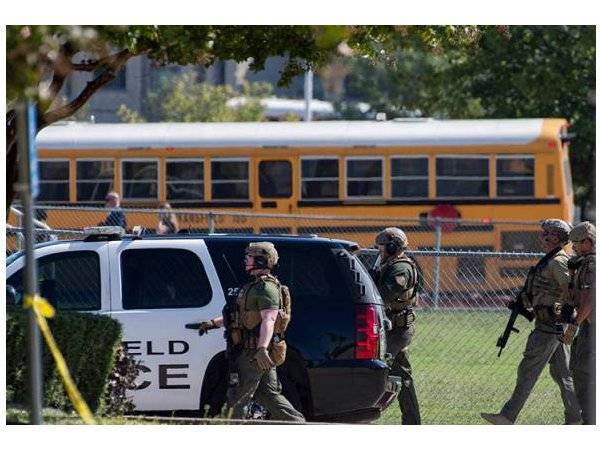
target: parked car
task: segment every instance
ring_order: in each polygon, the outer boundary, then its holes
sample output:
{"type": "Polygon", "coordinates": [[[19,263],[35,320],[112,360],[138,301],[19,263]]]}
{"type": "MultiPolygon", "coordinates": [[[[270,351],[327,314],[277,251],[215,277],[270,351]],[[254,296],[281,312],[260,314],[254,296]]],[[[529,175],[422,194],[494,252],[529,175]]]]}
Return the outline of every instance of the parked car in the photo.
{"type": "MultiPolygon", "coordinates": [[[[380,296],[362,263],[351,253],[355,246],[352,242],[306,236],[238,235],[198,234],[194,235],[144,236],[121,235],[104,230],[80,240],[46,242],[35,247],[40,293],[60,310],[73,310],[110,315],[123,325],[123,342],[129,353],[141,361],[143,369],[137,381],[137,389],[131,392],[136,410],[147,414],[163,412],[192,415],[217,415],[225,400],[227,373],[224,338],[221,330],[213,330],[202,336],[184,325],[220,316],[227,297],[233,299],[246,278],[242,263],[244,251],[249,242],[268,240],[274,243],[281,257],[275,272],[283,283],[289,286],[292,297],[292,322],[286,334],[288,353],[286,362],[278,368],[284,394],[309,420],[354,422],[374,420],[391,403],[399,389],[399,379],[389,376],[389,368],[385,361],[385,317],[380,296]]],[[[21,251],[7,258],[7,285],[14,289],[8,301],[18,304],[22,301],[24,256],[21,251]]]]}

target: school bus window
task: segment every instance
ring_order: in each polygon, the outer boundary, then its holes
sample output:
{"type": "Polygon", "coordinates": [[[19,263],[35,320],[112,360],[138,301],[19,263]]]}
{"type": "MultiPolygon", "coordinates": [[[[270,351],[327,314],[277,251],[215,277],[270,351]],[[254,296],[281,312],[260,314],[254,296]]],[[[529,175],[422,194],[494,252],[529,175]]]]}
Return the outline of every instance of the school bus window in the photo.
{"type": "Polygon", "coordinates": [[[427,198],[429,194],[428,191],[428,157],[392,157],[391,162],[391,196],[395,198],[401,197],[404,198],[427,198]]]}
{"type": "Polygon", "coordinates": [[[145,160],[127,160],[122,162],[122,175],[123,197],[127,199],[158,199],[158,162],[145,160]]]}
{"type": "Polygon", "coordinates": [[[498,155],[496,161],[496,169],[497,197],[534,197],[534,159],[533,155],[498,155]]]}
{"type": "Polygon", "coordinates": [[[168,159],[166,162],[166,196],[167,200],[202,200],[204,197],[204,162],[200,160],[174,159],[168,159]]]}
{"type": "Polygon", "coordinates": [[[291,162],[284,160],[278,161],[261,161],[259,164],[259,192],[261,197],[266,198],[287,198],[291,196],[292,192],[291,188],[292,184],[292,173],[291,162]]]}
{"type": "Polygon", "coordinates": [[[489,162],[487,157],[436,157],[436,188],[438,197],[489,197],[489,162]]]}
{"type": "Polygon", "coordinates": [[[39,160],[39,167],[40,192],[37,200],[41,202],[62,201],[69,201],[69,161],[45,161],[39,160]]]}
{"type": "Polygon", "coordinates": [[[249,173],[247,160],[235,160],[211,160],[212,186],[212,198],[229,200],[234,199],[249,199],[249,173]]]}
{"type": "Polygon", "coordinates": [[[301,158],[301,195],[302,199],[337,199],[339,195],[338,183],[339,175],[339,167],[337,158],[307,159],[301,158]]]}
{"type": "Polygon", "coordinates": [[[383,194],[383,158],[346,158],[347,170],[346,175],[347,191],[347,197],[381,197],[383,194]]]}
{"type": "Polygon", "coordinates": [[[77,202],[89,202],[98,201],[103,202],[108,192],[113,189],[114,164],[114,160],[97,160],[93,161],[87,160],[79,160],[76,162],[77,182],[77,202]]]}

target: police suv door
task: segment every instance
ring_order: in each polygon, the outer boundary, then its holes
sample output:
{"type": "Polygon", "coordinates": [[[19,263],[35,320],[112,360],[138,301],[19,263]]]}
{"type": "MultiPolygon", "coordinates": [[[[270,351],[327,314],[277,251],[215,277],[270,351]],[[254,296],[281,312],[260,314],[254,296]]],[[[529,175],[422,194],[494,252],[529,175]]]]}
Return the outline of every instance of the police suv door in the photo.
{"type": "Polygon", "coordinates": [[[137,411],[198,410],[201,384],[208,364],[213,356],[226,348],[221,330],[214,330],[199,338],[197,331],[184,328],[185,324],[207,320],[221,315],[224,298],[218,277],[204,241],[200,239],[153,239],[111,242],[109,248],[111,280],[111,315],[123,325],[123,340],[127,350],[144,366],[137,380],[137,389],[130,392],[137,411]]]}
{"type": "MultiPolygon", "coordinates": [[[[38,267],[37,273],[39,293],[53,304],[58,310],[67,310],[105,314],[109,313],[110,294],[109,287],[108,252],[106,244],[102,242],[63,241],[49,244],[36,248],[34,252],[38,267]]],[[[24,254],[6,267],[6,281],[15,291],[15,305],[22,305],[24,290],[24,269],[25,259],[24,254]]]]}

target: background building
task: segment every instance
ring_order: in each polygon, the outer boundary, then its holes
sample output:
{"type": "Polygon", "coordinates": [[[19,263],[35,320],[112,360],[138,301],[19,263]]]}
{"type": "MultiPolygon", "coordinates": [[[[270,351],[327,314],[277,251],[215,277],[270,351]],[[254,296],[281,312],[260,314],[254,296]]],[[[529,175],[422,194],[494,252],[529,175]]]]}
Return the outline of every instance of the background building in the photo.
{"type": "MultiPolygon", "coordinates": [[[[304,97],[304,88],[303,77],[297,77],[286,87],[278,87],[277,84],[285,59],[284,57],[269,58],[263,71],[255,73],[248,70],[249,63],[237,63],[233,61],[218,61],[207,69],[202,66],[184,66],[172,65],[161,67],[155,67],[146,56],[139,56],[129,60],[125,68],[119,72],[117,78],[94,95],[86,106],[82,114],[86,119],[101,123],[120,122],[117,112],[120,105],[124,104],[130,109],[137,111],[144,115],[144,99],[150,91],[156,89],[163,78],[187,72],[195,73],[199,82],[207,82],[218,85],[226,84],[236,89],[246,80],[250,82],[267,82],[273,86],[273,96],[285,98],[300,99],[304,97]]],[[[90,73],[78,72],[69,78],[61,94],[69,100],[73,99],[96,74],[90,73]]],[[[313,98],[321,98],[321,85],[319,79],[315,76],[313,98]]]]}

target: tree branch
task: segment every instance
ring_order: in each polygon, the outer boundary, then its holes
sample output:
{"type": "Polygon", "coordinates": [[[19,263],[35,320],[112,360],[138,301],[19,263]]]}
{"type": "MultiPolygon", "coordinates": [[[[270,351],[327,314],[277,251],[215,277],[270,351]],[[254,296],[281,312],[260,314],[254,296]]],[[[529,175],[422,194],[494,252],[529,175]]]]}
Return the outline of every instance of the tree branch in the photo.
{"type": "Polygon", "coordinates": [[[74,71],[80,71],[91,72],[95,70],[102,65],[102,60],[96,60],[94,61],[82,63],[71,63],[71,67],[72,67],[74,71]]]}
{"type": "Polygon", "coordinates": [[[50,100],[50,104],[52,103],[62,88],[66,79],[73,71],[71,60],[74,54],[73,46],[68,42],[60,46],[59,55],[53,66],[53,78],[49,89],[51,97],[50,100]]]}
{"type": "Polygon", "coordinates": [[[105,59],[103,66],[109,68],[92,81],[88,82],[86,86],[78,96],[67,105],[57,108],[42,115],[38,124],[38,131],[59,120],[63,119],[72,115],[86,103],[92,96],[96,92],[106,84],[115,79],[116,75],[124,66],[131,57],[136,56],[127,50],[124,50],[105,59]]]}
{"type": "Polygon", "coordinates": [[[49,96],[50,96],[48,100],[50,104],[55,100],[58,94],[62,88],[64,84],[66,77],[69,75],[67,74],[60,73],[55,71],[53,75],[52,81],[49,87],[49,92],[50,90],[49,96]]]}
{"type": "Polygon", "coordinates": [[[10,210],[10,206],[15,196],[14,184],[17,180],[18,174],[18,170],[16,170],[18,158],[16,140],[17,142],[16,123],[16,109],[10,109],[6,115],[6,165],[6,194],[7,198],[6,209],[6,220],[8,220],[10,210]]]}
{"type": "Polygon", "coordinates": [[[90,59],[84,62],[78,63],[71,63],[71,68],[75,71],[80,71],[91,72],[102,66],[111,66],[120,55],[126,52],[128,53],[128,50],[124,50],[116,54],[111,55],[98,59],[94,60],[90,59]]]}

